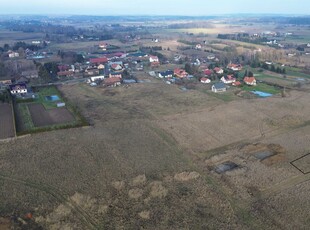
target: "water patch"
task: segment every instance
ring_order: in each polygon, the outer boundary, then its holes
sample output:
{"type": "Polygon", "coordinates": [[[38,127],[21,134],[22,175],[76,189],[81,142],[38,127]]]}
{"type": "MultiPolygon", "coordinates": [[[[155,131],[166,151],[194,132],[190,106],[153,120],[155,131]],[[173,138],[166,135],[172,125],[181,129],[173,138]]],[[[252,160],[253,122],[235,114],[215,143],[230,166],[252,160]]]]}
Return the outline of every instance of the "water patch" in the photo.
{"type": "Polygon", "coordinates": [[[275,154],[269,151],[264,151],[266,152],[258,152],[254,154],[254,157],[260,160],[263,160],[274,155],[275,154]]]}
{"type": "Polygon", "coordinates": [[[220,164],[215,167],[215,172],[219,174],[226,173],[224,172],[230,171],[234,169],[238,168],[238,165],[233,162],[227,161],[229,162],[225,162],[220,164]]]}
{"type": "Polygon", "coordinates": [[[272,94],[260,91],[257,91],[255,90],[250,92],[252,93],[259,96],[260,97],[270,97],[274,95],[272,94]]]}
{"type": "Polygon", "coordinates": [[[45,97],[46,101],[59,101],[60,100],[59,96],[55,95],[50,95],[52,96],[47,96],[45,97]]]}

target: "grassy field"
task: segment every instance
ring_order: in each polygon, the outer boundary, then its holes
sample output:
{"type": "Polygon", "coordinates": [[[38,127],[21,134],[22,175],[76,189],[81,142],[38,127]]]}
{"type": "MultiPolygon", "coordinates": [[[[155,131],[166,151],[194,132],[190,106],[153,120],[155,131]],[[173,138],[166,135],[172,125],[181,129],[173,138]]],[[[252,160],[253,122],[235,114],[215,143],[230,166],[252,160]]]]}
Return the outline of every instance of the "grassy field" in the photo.
{"type": "Polygon", "coordinates": [[[34,90],[37,95],[39,96],[34,100],[36,103],[40,103],[43,104],[46,109],[57,108],[57,103],[62,102],[64,102],[63,101],[62,97],[60,93],[57,89],[56,87],[42,87],[34,90]],[[51,95],[56,95],[58,96],[60,100],[58,101],[50,101],[46,100],[46,96],[53,96],[51,95]]]}
{"type": "Polygon", "coordinates": [[[280,89],[276,88],[273,86],[271,86],[267,84],[262,83],[258,83],[256,86],[252,86],[244,85],[240,88],[243,90],[248,91],[252,91],[257,90],[255,91],[260,91],[272,94],[276,94],[280,93],[280,89]]]}

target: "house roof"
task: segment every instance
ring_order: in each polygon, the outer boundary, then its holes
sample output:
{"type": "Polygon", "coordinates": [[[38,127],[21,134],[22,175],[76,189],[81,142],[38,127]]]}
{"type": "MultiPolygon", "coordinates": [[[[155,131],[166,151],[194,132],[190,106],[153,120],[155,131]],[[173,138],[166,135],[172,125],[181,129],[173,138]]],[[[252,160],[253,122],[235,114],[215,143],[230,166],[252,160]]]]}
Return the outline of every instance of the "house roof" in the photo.
{"type": "Polygon", "coordinates": [[[74,72],[72,71],[61,71],[57,73],[58,76],[62,76],[73,75],[74,72]]]}
{"type": "Polygon", "coordinates": [[[161,72],[159,73],[163,76],[167,76],[172,75],[175,73],[171,70],[166,70],[168,71],[161,72]]]}
{"type": "Polygon", "coordinates": [[[241,84],[241,82],[239,81],[237,81],[233,83],[231,84],[235,86],[240,86],[241,84]]]}
{"type": "Polygon", "coordinates": [[[252,83],[256,81],[255,77],[245,77],[243,80],[243,81],[248,83],[252,83]]]}
{"type": "Polygon", "coordinates": [[[206,69],[205,71],[204,69],[204,74],[207,75],[211,75],[212,73],[212,71],[208,69],[206,69]]]}
{"type": "Polygon", "coordinates": [[[108,59],[106,57],[102,57],[100,58],[94,58],[90,59],[90,62],[93,64],[98,64],[99,62],[99,64],[108,62],[108,59]]]}
{"type": "Polygon", "coordinates": [[[208,81],[210,79],[203,77],[199,80],[202,81],[208,81]]]}
{"type": "Polygon", "coordinates": [[[216,72],[218,72],[222,70],[221,68],[217,67],[215,67],[214,70],[216,72]]]}
{"type": "Polygon", "coordinates": [[[104,81],[105,84],[113,84],[119,82],[121,82],[121,78],[117,77],[112,77],[114,78],[105,78],[104,81]]]}
{"type": "Polygon", "coordinates": [[[218,82],[220,83],[216,83],[212,86],[217,89],[221,89],[226,88],[226,85],[224,83],[218,82]]]}
{"type": "Polygon", "coordinates": [[[16,90],[27,89],[27,87],[25,83],[18,83],[20,84],[15,84],[9,85],[10,90],[13,91],[11,90],[16,90]]]}
{"type": "Polygon", "coordinates": [[[179,75],[187,75],[188,73],[184,70],[179,68],[175,68],[177,69],[174,69],[174,74],[179,75]]]}

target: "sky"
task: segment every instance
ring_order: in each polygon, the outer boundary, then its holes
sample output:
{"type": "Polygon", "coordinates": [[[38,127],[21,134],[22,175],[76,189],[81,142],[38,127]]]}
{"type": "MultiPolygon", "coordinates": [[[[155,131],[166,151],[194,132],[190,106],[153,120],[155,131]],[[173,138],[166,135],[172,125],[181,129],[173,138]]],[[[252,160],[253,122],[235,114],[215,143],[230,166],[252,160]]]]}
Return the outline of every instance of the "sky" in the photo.
{"type": "Polygon", "coordinates": [[[225,14],[244,14],[248,13],[253,14],[295,14],[310,15],[310,0],[269,0],[267,1],[259,0],[176,0],[0,0],[0,14],[37,14],[44,15],[51,14],[98,15],[179,15],[202,16],[225,14]]]}

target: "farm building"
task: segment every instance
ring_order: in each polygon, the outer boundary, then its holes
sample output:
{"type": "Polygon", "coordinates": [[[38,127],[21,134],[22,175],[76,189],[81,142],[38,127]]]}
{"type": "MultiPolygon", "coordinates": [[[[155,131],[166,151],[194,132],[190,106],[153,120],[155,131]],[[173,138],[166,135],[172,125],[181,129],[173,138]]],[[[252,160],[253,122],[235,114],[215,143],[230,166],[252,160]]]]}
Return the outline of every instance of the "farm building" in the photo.
{"type": "Polygon", "coordinates": [[[212,88],[211,88],[213,92],[222,92],[226,91],[226,85],[223,83],[214,83],[216,84],[212,85],[212,88]]]}
{"type": "Polygon", "coordinates": [[[10,92],[12,95],[21,94],[26,94],[27,92],[27,88],[26,84],[22,83],[18,84],[14,84],[9,86],[10,90],[10,92]]]}

